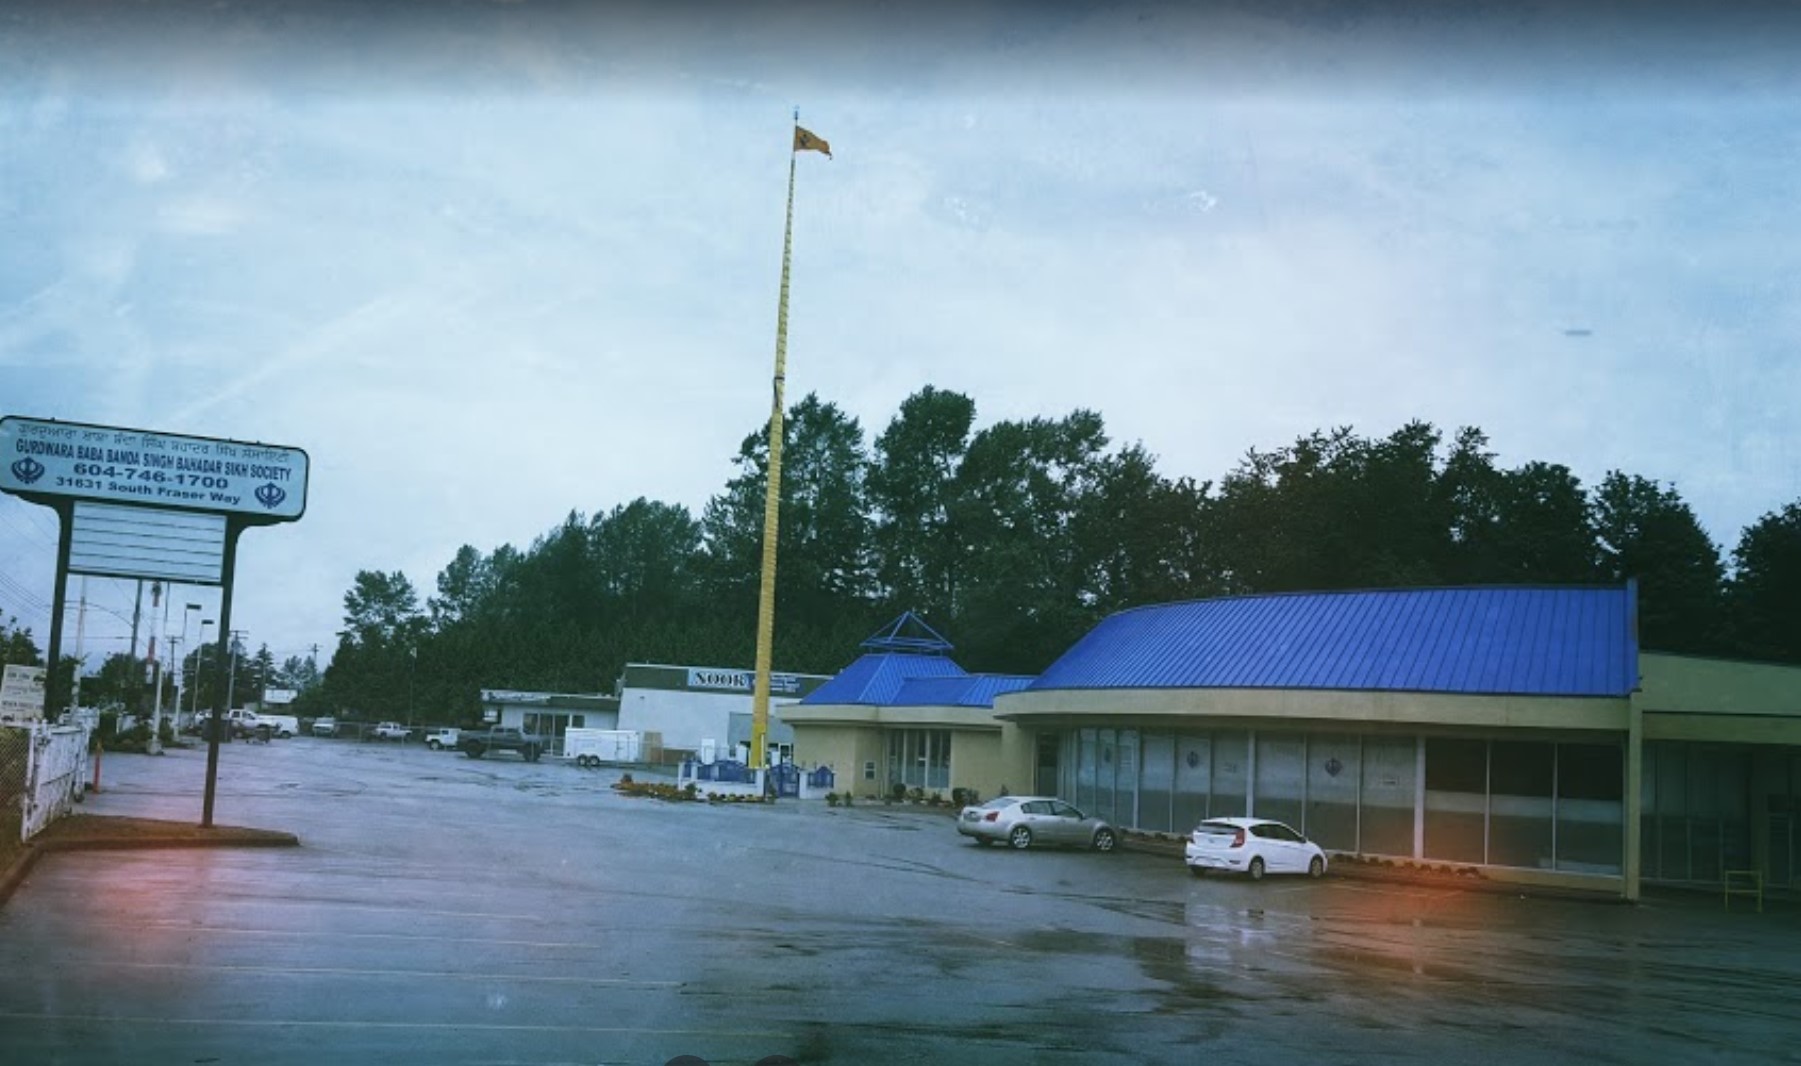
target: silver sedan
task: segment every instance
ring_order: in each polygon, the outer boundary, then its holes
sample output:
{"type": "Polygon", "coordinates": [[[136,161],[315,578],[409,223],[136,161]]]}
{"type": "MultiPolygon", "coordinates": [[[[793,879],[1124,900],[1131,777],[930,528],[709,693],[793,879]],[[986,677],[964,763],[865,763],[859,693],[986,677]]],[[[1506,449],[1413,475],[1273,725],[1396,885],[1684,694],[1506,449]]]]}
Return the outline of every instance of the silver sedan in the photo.
{"type": "Polygon", "coordinates": [[[1037,844],[1088,847],[1101,852],[1113,852],[1117,843],[1116,831],[1103,820],[1086,815],[1074,806],[1052,797],[1006,796],[991,800],[981,805],[962,808],[957,823],[958,832],[982,845],[1003,842],[1016,849],[1025,849],[1037,844]]]}

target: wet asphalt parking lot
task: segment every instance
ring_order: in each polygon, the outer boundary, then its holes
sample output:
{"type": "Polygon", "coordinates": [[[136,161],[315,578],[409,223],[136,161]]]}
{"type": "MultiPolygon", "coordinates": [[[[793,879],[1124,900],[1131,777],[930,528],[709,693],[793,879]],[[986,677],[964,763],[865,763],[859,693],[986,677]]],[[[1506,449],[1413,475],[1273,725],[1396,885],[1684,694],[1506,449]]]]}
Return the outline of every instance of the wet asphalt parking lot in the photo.
{"type": "MultiPolygon", "coordinates": [[[[80,853],[47,856],[0,914],[0,1063],[338,1063],[655,1064],[688,1054],[710,1063],[754,1063],[770,1054],[828,1063],[1595,1063],[1801,1061],[1801,920],[1793,906],[1725,912],[1713,896],[1659,897],[1637,907],[1352,880],[1195,880],[1167,856],[978,848],[961,839],[945,814],[872,805],[845,811],[791,800],[771,808],[668,804],[614,794],[617,773],[499,757],[477,761],[418,747],[303,738],[224,749],[215,821],[296,832],[301,848],[80,853]]],[[[109,755],[82,812],[198,821],[205,756],[195,749],[154,757],[109,755]]]]}

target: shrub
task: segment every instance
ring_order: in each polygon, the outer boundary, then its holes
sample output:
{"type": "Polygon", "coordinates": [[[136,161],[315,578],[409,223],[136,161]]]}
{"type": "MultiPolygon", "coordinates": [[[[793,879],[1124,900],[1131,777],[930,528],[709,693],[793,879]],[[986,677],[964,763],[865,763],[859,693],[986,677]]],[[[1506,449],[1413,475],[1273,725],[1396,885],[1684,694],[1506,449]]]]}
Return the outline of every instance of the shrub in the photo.
{"type": "Polygon", "coordinates": [[[839,804],[839,795],[835,791],[828,792],[825,798],[829,807],[836,808],[839,804]]]}

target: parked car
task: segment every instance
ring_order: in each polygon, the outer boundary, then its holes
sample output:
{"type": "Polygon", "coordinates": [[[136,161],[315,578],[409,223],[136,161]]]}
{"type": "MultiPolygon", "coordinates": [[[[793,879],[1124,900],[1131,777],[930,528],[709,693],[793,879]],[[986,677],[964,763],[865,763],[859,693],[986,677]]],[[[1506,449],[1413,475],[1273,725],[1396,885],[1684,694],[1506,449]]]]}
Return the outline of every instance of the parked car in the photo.
{"type": "Polygon", "coordinates": [[[314,720],[311,726],[311,731],[314,736],[321,737],[336,737],[339,733],[339,725],[336,718],[327,716],[314,720]]]}
{"type": "Polygon", "coordinates": [[[376,740],[392,740],[403,741],[410,735],[410,729],[397,722],[380,722],[371,733],[376,740]]]}
{"type": "Polygon", "coordinates": [[[1117,833],[1105,821],[1085,814],[1074,806],[1052,797],[1006,796],[990,800],[978,806],[963,807],[957,822],[958,832],[981,845],[1003,842],[1016,849],[1025,849],[1037,844],[1089,847],[1101,852],[1113,852],[1117,843],[1117,833]]]}
{"type": "Polygon", "coordinates": [[[1246,873],[1252,880],[1260,880],[1267,874],[1284,873],[1305,874],[1314,878],[1323,877],[1329,863],[1323,850],[1286,824],[1264,819],[1234,817],[1204,820],[1192,833],[1184,848],[1186,865],[1197,878],[1211,869],[1246,873]]]}
{"type": "Polygon", "coordinates": [[[491,752],[498,751],[516,751],[526,762],[538,762],[543,750],[543,741],[536,735],[517,728],[505,727],[494,727],[484,731],[467,731],[460,733],[457,746],[468,758],[478,759],[491,752]]]}
{"type": "Polygon", "coordinates": [[[456,747],[460,731],[455,728],[442,728],[429,732],[426,737],[426,744],[433,751],[456,747]]]}

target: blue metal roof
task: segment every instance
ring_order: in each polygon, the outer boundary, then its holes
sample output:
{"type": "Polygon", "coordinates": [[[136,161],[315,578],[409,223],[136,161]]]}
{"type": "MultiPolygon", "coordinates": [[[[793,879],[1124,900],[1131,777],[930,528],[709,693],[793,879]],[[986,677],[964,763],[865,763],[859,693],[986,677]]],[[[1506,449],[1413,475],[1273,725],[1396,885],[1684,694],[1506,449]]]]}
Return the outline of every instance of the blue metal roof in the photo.
{"type": "Polygon", "coordinates": [[[893,653],[873,653],[862,656],[841,672],[801,700],[800,705],[841,705],[854,704],[891,705],[905,682],[915,678],[968,677],[967,673],[953,661],[942,657],[893,653]]]}
{"type": "Polygon", "coordinates": [[[966,675],[946,677],[916,678],[904,682],[889,706],[932,706],[992,708],[996,695],[1025,689],[1034,679],[1028,676],[998,675],[966,675]]]}
{"type": "Polygon", "coordinates": [[[1134,609],[1107,617],[1031,684],[1030,690],[1109,688],[1277,688],[1623,697],[1637,685],[1636,586],[1620,587],[1480,587],[1281,594],[1197,601],[1134,609]]]}

